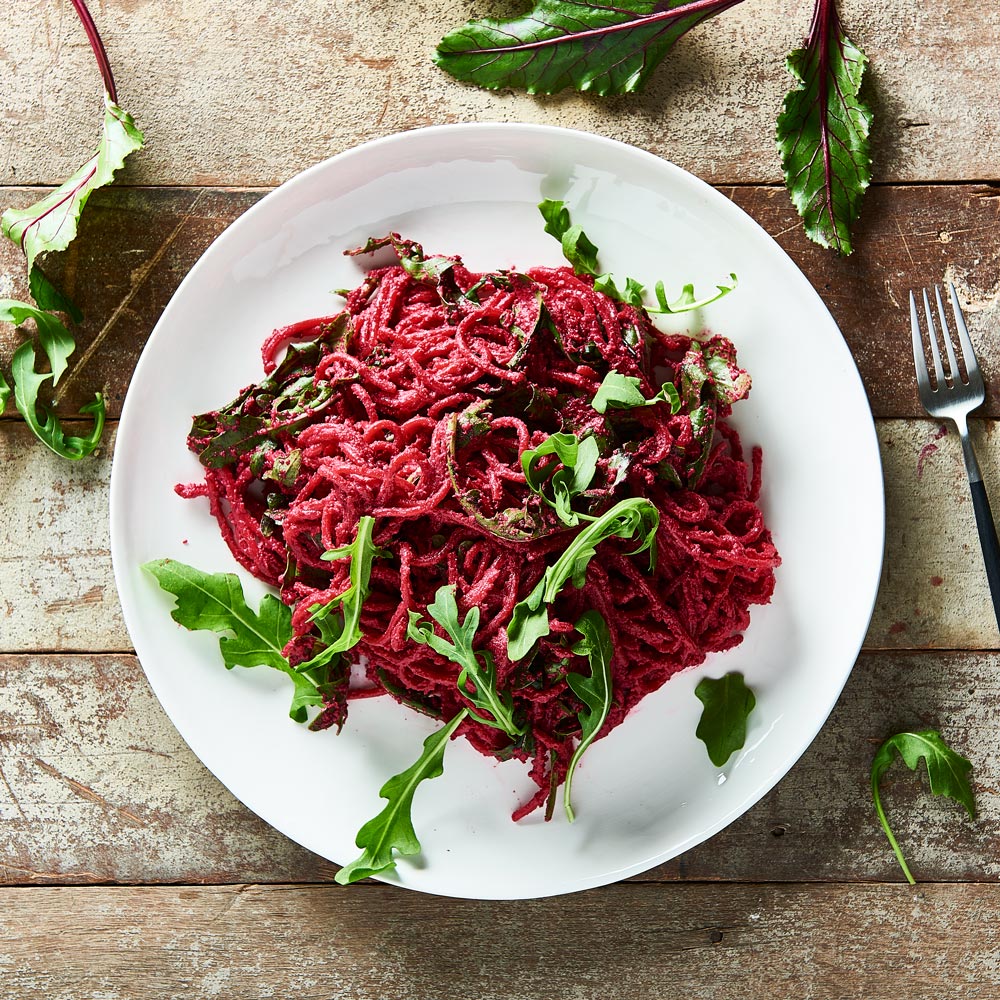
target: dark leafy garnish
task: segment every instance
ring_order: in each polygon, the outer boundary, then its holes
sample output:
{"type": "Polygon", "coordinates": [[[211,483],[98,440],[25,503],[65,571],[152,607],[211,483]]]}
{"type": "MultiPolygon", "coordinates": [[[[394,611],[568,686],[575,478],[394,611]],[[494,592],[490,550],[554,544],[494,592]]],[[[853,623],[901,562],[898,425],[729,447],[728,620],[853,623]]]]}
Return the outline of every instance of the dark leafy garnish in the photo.
{"type": "Polygon", "coordinates": [[[388,803],[381,812],[362,826],[357,835],[356,844],[363,852],[360,857],[340,870],[335,877],[339,884],[345,885],[396,868],[395,854],[412,855],[420,852],[420,844],[413,827],[411,813],[414,794],[421,782],[440,776],[443,772],[444,752],[451,737],[468,714],[468,709],[462,709],[443,727],[426,738],[422,754],[412,766],[391,778],[384,784],[379,793],[388,803]]]}
{"type": "Polygon", "coordinates": [[[315,382],[314,377],[316,365],[324,350],[341,345],[351,335],[347,314],[341,313],[328,323],[320,337],[303,345],[290,345],[282,361],[271,375],[245,390],[229,406],[194,417],[190,434],[191,442],[199,448],[199,460],[208,468],[221,468],[234,462],[243,454],[278,444],[290,435],[318,418],[337,396],[342,385],[354,378],[349,377],[332,382],[315,382]]]}
{"type": "Polygon", "coordinates": [[[936,730],[925,730],[916,732],[901,732],[886,740],[875,755],[871,769],[871,791],[878,818],[904,874],[910,884],[915,882],[900,848],[892,832],[882,805],[880,795],[880,780],[897,756],[914,772],[922,759],[926,768],[932,794],[953,799],[965,808],[971,818],[975,818],[976,811],[974,794],[969,779],[973,763],[949,747],[936,730]]]}
{"type": "Polygon", "coordinates": [[[389,247],[395,252],[403,268],[409,275],[417,280],[425,280],[435,284],[439,283],[444,275],[459,262],[457,258],[444,256],[426,257],[421,244],[415,241],[402,238],[398,233],[391,233],[384,237],[368,239],[364,246],[344,252],[349,256],[353,256],[373,253],[382,248],[389,247]]]}
{"type": "Polygon", "coordinates": [[[445,36],[438,45],[436,63],[453,76],[487,88],[516,87],[531,93],[554,93],[570,87],[600,95],[628,93],[640,89],[673,46],[689,29],[736,4],[741,0],[620,0],[615,4],[569,0],[539,0],[531,11],[515,19],[471,21],[445,36]]]}
{"type": "Polygon", "coordinates": [[[597,440],[591,434],[580,440],[576,434],[559,432],[551,435],[535,449],[525,450],[521,456],[521,465],[528,487],[555,509],[561,521],[568,526],[577,526],[581,520],[593,520],[589,515],[576,512],[572,508],[573,501],[588,489],[595,475],[600,452],[597,440]],[[541,465],[546,456],[554,456],[556,461],[541,465]],[[551,497],[545,490],[546,485],[551,486],[551,497]]]}
{"type": "Polygon", "coordinates": [[[641,541],[631,555],[650,551],[650,569],[655,565],[655,540],[660,514],[651,502],[643,498],[629,498],[619,502],[602,515],[582,528],[555,562],[546,571],[528,597],[516,604],[507,628],[508,656],[513,661],[520,660],[530,652],[538,640],[549,634],[548,606],[558,595],[566,583],[571,581],[576,588],[584,586],[587,568],[598,544],[612,537],[627,539],[638,537],[641,541]]]}
{"type": "Polygon", "coordinates": [[[745,744],[747,719],[755,707],[756,699],[750,688],[746,686],[742,673],[730,672],[720,678],[703,678],[695,688],[695,694],[704,706],[695,735],[705,743],[709,757],[716,767],[724,766],[732,754],[743,748],[745,744]]]}
{"type": "Polygon", "coordinates": [[[567,684],[584,705],[578,714],[581,729],[580,740],[570,761],[564,784],[564,803],[567,819],[572,823],[575,817],[571,802],[572,781],[575,770],[585,752],[600,732],[610,711],[612,694],[611,659],[613,652],[610,635],[605,619],[597,611],[591,610],[583,615],[576,623],[576,629],[584,637],[572,647],[572,652],[588,658],[591,670],[589,677],[570,672],[566,674],[567,684]]]}
{"type": "Polygon", "coordinates": [[[806,235],[815,242],[845,255],[852,253],[850,226],[858,219],[861,199],[871,180],[870,131],[873,113],[859,95],[867,59],[863,51],[851,42],[842,29],[834,0],[816,0],[812,25],[803,47],[789,54],[786,66],[798,85],[787,94],[777,124],[777,139],[786,185],[796,208],[804,220],[806,235]]]}
{"type": "Polygon", "coordinates": [[[487,718],[470,709],[469,714],[479,722],[505,732],[514,739],[523,734],[524,728],[515,722],[512,696],[510,692],[497,690],[496,666],[492,654],[487,651],[476,651],[473,646],[481,612],[477,606],[470,607],[464,621],[460,620],[454,586],[442,586],[437,590],[434,601],[427,606],[428,615],[444,629],[452,641],[448,641],[437,634],[432,624],[422,621],[418,612],[410,611],[407,635],[413,641],[426,645],[462,668],[456,683],[461,695],[468,699],[477,710],[489,712],[492,718],[487,718]]]}

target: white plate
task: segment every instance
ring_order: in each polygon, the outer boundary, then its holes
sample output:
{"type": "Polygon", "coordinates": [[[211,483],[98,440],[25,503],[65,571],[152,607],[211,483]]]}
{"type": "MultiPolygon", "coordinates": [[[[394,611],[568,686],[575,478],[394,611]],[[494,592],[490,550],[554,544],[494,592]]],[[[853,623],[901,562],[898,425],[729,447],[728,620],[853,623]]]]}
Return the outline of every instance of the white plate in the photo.
{"type": "Polygon", "coordinates": [[[884,526],[881,468],[871,414],[855,365],[828,311],[795,265],[747,215],[708,185],[653,155],[595,135],[540,126],[479,124],[424,129],[366,144],[320,164],[268,195],[228,229],[190,272],[165,310],[139,362],[126,400],[115,452],[111,491],[111,546],[125,620],[152,687],[178,730],[207,767],[246,805],[292,839],[338,864],[354,859],[357,828],[384,805],[377,792],[386,778],[412,763],[433,723],[384,698],[354,703],[343,735],[311,732],[287,719],[288,679],[267,668],[224,670],[213,634],[187,632],[170,620],[170,599],[138,567],[151,558],[172,557],[211,571],[239,571],[252,604],[265,589],[236,566],[203,502],[177,498],[174,483],[199,480],[199,465],[184,443],[192,414],[218,406],[261,375],[259,346],[271,328],[336,309],[329,289],[357,284],[362,265],[341,252],[392,229],[418,240],[431,252],[458,252],[475,269],[562,263],[558,243],[544,234],[535,203],[544,197],[565,199],[614,271],[652,282],[662,277],[674,294],[686,280],[706,289],[734,270],[740,289],[704,311],[704,322],[733,339],[754,383],[750,400],[737,405],[736,421],[747,443],[764,445],[763,507],[783,559],[772,604],[754,610],[744,644],[667,683],[585,756],[575,786],[576,824],[534,816],[514,825],[509,813],[533,788],[519,762],[494,763],[458,740],[447,748],[445,775],[420,787],[412,812],[423,855],[401,861],[386,882],[458,897],[523,898],[570,892],[619,880],[662,863],[716,833],[760,799],[803,753],[827,718],[852,667],[869,621],[880,572],[884,526]],[[758,695],[745,749],[720,772],[694,735],[700,707],[692,692],[700,676],[741,669],[758,695]]]}

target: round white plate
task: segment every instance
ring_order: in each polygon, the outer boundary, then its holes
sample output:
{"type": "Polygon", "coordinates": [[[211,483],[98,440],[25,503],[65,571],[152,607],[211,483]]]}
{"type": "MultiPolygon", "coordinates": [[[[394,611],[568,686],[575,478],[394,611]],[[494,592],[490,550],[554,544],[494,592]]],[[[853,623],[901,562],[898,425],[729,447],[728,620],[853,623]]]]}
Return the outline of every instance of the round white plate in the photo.
{"type": "Polygon", "coordinates": [[[850,672],[868,624],[880,573],[884,527],[881,468],[871,414],[855,365],[837,327],[810,284],[772,239],[726,197],[680,169],[646,152],[594,135],[542,126],[475,124],[417,130],[363,145],[306,171],[260,201],[219,238],[190,272],[165,310],[139,362],[124,407],[115,451],[111,490],[111,547],[125,619],[151,685],[174,724],[199,758],[245,804],[290,838],[338,864],[354,859],[356,830],[385,804],[377,795],[385,779],[414,761],[434,723],[383,697],[354,703],[343,734],[313,733],[287,719],[288,678],[268,668],[224,670],[214,634],[187,632],[169,618],[172,601],[139,566],[153,558],[172,557],[209,571],[238,571],[252,605],[266,589],[236,566],[203,502],[177,498],[175,483],[200,480],[198,462],[184,444],[192,415],[219,406],[261,375],[259,345],[274,327],[340,308],[329,290],[358,284],[364,264],[341,253],[391,229],[422,242],[429,252],[460,253],[474,270],[562,263],[560,248],[544,231],[535,204],[544,197],[564,199],[599,249],[604,266],[652,284],[661,277],[673,295],[689,280],[701,291],[736,271],[740,288],[692,320],[731,337],[754,380],[750,400],[737,405],[735,419],[746,443],[764,446],[764,511],[783,559],[772,604],[754,609],[744,644],[675,679],[644,701],[618,729],[587,751],[574,786],[577,822],[568,825],[560,807],[549,824],[538,813],[515,825],[509,814],[533,788],[520,762],[495,763],[459,740],[447,747],[444,776],[420,786],[412,811],[423,854],[402,860],[384,880],[424,891],[460,897],[521,898],[564,893],[613,882],[664,862],[718,832],[762,797],[804,752],[829,714],[850,672]],[[699,677],[741,669],[758,695],[745,749],[719,770],[694,734],[701,706],[692,692],[699,677]]]}

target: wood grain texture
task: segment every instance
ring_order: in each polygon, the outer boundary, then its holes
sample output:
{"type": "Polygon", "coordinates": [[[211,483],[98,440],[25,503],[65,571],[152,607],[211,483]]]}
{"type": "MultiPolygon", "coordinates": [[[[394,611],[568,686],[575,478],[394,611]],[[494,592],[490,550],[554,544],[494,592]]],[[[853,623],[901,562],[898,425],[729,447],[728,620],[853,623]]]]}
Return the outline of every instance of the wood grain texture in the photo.
{"type": "MultiPolygon", "coordinates": [[[[956,282],[990,389],[987,413],[1000,418],[1000,352],[994,332],[1000,327],[1000,187],[975,185],[883,187],[870,191],[858,233],[858,251],[845,261],[808,242],[783,188],[749,186],[722,189],[775,237],[813,283],[839,323],[857,361],[877,417],[923,416],[913,379],[907,308],[907,290],[947,279],[956,282]]],[[[223,229],[264,194],[259,191],[117,188],[95,194],[84,218],[79,239],[50,265],[53,274],[85,311],[78,355],[60,387],[60,412],[72,416],[100,387],[105,391],[110,415],[118,415],[139,353],[162,310],[186,273],[223,229]]],[[[0,295],[26,296],[23,259],[10,243],[0,244],[0,295]]],[[[21,336],[8,325],[0,323],[0,362],[6,364],[21,336]]],[[[0,204],[29,204],[38,191],[0,188],[0,204]]],[[[250,339],[261,342],[269,330],[255,331],[250,339]]]]}
{"type": "Polygon", "coordinates": [[[988,1000],[1000,992],[1000,944],[994,931],[1000,912],[1000,890],[994,886],[647,886],[625,885],[561,898],[513,903],[483,903],[441,899],[380,887],[73,888],[9,889],[0,892],[0,959],[9,996],[44,996],[51,1000],[148,1000],[186,996],[248,1000],[268,995],[299,1000],[540,1000],[551,997],[602,1000],[610,995],[649,1000],[665,997],[843,1000],[937,1000],[941,997],[988,1000]]]}
{"type": "MultiPolygon", "coordinates": [[[[807,34],[812,3],[744,4],[690,33],[658,69],[644,94],[602,100],[573,93],[541,99],[508,90],[491,93],[453,80],[431,63],[437,40],[470,16],[501,16],[523,10],[524,4],[422,0],[406,3],[249,0],[237,8],[220,0],[189,0],[178,6],[135,0],[104,0],[95,13],[115,70],[120,97],[148,134],[148,149],[125,169],[133,182],[194,185],[273,185],[316,161],[363,141],[420,126],[469,121],[525,121],[573,127],[610,135],[667,157],[716,183],[780,180],[780,166],[773,140],[776,115],[792,79],[784,68],[785,55],[807,34]]],[[[872,59],[867,90],[876,112],[876,178],[911,181],[996,178],[1000,136],[995,97],[995,45],[1000,19],[994,4],[957,0],[945,5],[903,0],[885,9],[857,0],[841,0],[845,27],[872,59]]],[[[0,61],[2,177],[11,183],[60,183],[90,154],[99,117],[99,77],[83,33],[68,4],[13,4],[0,61]]]]}
{"type": "MultiPolygon", "coordinates": [[[[242,806],[196,761],[156,702],[134,657],[119,655],[0,655],[0,884],[330,881],[335,867],[282,837],[242,806]]],[[[887,736],[904,729],[939,728],[952,746],[972,758],[979,814],[973,822],[952,802],[931,797],[924,780],[897,764],[884,779],[884,803],[917,879],[1000,881],[1000,657],[996,654],[868,653],[861,656],[836,709],[811,748],[776,788],[741,818],[711,840],[636,880],[829,881],[900,881],[902,876],[873,812],[867,778],[873,753],[887,736]]],[[[274,712],[284,714],[286,703],[278,697],[274,712]]],[[[335,739],[333,732],[323,732],[315,740],[335,739]]]]}
{"type": "MultiPolygon", "coordinates": [[[[121,618],[111,567],[107,514],[113,427],[99,455],[81,463],[69,463],[51,454],[17,421],[0,421],[0,542],[0,651],[128,651],[132,648],[121,618]]],[[[1000,645],[977,538],[974,516],[957,439],[932,421],[879,421],[878,428],[886,484],[887,540],[881,586],[865,645],[873,649],[993,649],[1000,645]]],[[[995,509],[1000,511],[1000,423],[975,424],[986,484],[993,492],[995,509]]],[[[847,477],[851,475],[851,455],[832,455],[847,477]]],[[[236,563],[214,569],[236,570],[236,563]]]]}

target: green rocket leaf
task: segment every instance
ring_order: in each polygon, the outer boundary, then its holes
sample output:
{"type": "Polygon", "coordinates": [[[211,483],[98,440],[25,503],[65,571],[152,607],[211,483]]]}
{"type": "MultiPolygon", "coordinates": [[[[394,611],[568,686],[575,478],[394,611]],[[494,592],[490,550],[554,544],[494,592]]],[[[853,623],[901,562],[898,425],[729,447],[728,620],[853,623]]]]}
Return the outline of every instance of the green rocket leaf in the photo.
{"type": "Polygon", "coordinates": [[[935,729],[916,732],[902,732],[891,737],[880,747],[873,760],[871,771],[872,796],[880,823],[910,885],[915,882],[889,824],[881,802],[879,786],[882,777],[898,755],[910,770],[916,771],[921,759],[925,765],[933,795],[949,797],[962,805],[973,819],[976,814],[974,794],[969,779],[972,768],[971,762],[950,748],[935,729]]]}

